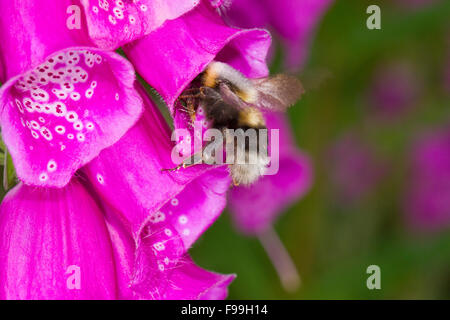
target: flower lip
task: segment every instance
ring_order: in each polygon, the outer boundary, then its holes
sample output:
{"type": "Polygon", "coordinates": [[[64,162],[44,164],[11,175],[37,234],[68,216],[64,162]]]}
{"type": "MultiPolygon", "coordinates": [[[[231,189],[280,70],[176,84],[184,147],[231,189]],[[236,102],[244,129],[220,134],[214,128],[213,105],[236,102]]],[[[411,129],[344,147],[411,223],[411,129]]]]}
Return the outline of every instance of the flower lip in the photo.
{"type": "Polygon", "coordinates": [[[12,78],[4,84],[0,90],[1,122],[4,141],[12,155],[19,179],[30,185],[61,187],[67,184],[74,172],[80,167],[91,160],[103,149],[114,143],[135,123],[142,111],[142,103],[133,86],[135,78],[134,71],[130,63],[116,54],[89,47],[72,47],[54,53],[37,66],[12,78]]]}

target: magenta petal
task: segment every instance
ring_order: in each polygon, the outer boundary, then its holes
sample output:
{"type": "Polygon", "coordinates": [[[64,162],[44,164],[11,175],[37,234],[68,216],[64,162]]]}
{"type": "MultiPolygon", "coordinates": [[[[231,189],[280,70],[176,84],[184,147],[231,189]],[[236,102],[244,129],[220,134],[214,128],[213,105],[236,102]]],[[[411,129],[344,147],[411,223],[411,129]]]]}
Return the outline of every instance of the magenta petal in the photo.
{"type": "Polygon", "coordinates": [[[227,294],[227,286],[234,279],[234,275],[222,275],[206,271],[196,266],[185,252],[182,239],[169,219],[165,219],[165,214],[160,212],[152,217],[144,228],[137,242],[136,267],[131,287],[133,291],[144,297],[149,297],[153,299],[224,299],[227,294]]]}
{"type": "Polygon", "coordinates": [[[8,193],[0,206],[0,298],[5,299],[112,299],[116,297],[115,267],[112,257],[111,244],[102,213],[96,203],[77,180],[74,180],[63,189],[40,188],[32,187],[20,184],[8,193]],[[80,276],[79,289],[76,275],[80,276]]]}
{"type": "Polygon", "coordinates": [[[214,59],[228,63],[250,77],[261,77],[267,75],[268,71],[265,61],[266,55],[271,42],[270,35],[264,30],[257,29],[247,30],[236,29],[226,26],[216,10],[203,2],[191,11],[177,19],[167,22],[160,28],[146,37],[124,47],[125,52],[141,76],[160,93],[172,110],[174,101],[188,84],[214,59]],[[161,64],[157,61],[166,61],[161,64]]]}
{"type": "Polygon", "coordinates": [[[9,80],[0,90],[2,136],[12,156],[19,178],[27,184],[39,186],[53,186],[60,187],[66,185],[74,172],[95,157],[104,148],[113,144],[133,125],[141,113],[142,103],[133,87],[134,79],[134,71],[131,65],[119,55],[90,48],[70,48],[58,52],[33,69],[9,80]]]}
{"type": "Polygon", "coordinates": [[[179,225],[180,233],[186,236],[185,242],[186,248],[198,237],[201,232],[213,222],[222,210],[225,204],[226,193],[230,183],[228,175],[224,168],[216,169],[206,166],[196,166],[174,172],[161,172],[165,168],[172,168],[171,152],[174,145],[170,140],[170,130],[156,107],[148,98],[145,92],[139,88],[146,108],[139,122],[124,135],[117,143],[101,152],[98,157],[85,166],[82,170],[92,182],[97,193],[111,206],[124,214],[124,218],[130,222],[135,238],[138,238],[144,224],[153,219],[159,219],[175,221],[184,214],[191,222],[179,225]],[[183,229],[190,228],[189,234],[183,229]],[[181,209],[175,208],[178,204],[181,209]]]}
{"type": "Polygon", "coordinates": [[[124,0],[80,0],[84,7],[90,36],[97,46],[105,49],[109,49],[113,50],[125,43],[130,42],[148,34],[161,26],[167,20],[171,20],[176,18],[195,7],[199,2],[199,0],[136,0],[132,2],[124,0]]]}
{"type": "Polygon", "coordinates": [[[384,176],[388,167],[384,160],[379,158],[373,148],[362,140],[354,133],[347,133],[335,141],[330,150],[328,156],[333,160],[328,167],[330,174],[330,180],[334,187],[340,201],[344,204],[351,204],[355,203],[374,192],[384,176]]]}
{"type": "Polygon", "coordinates": [[[262,0],[258,1],[252,0],[234,0],[230,10],[227,15],[233,25],[244,27],[267,27],[273,30],[279,36],[286,48],[287,55],[286,59],[288,68],[295,69],[299,69],[306,59],[310,41],[315,28],[325,11],[333,2],[333,0],[262,0]]]}
{"type": "Polygon", "coordinates": [[[229,195],[229,203],[233,219],[240,230],[246,233],[255,234],[262,232],[270,226],[277,217],[287,206],[301,198],[310,188],[312,181],[312,166],[308,157],[296,148],[291,135],[289,126],[283,115],[275,114],[266,115],[268,129],[280,129],[280,148],[279,171],[274,175],[268,175],[263,177],[253,185],[248,187],[236,187],[232,189],[229,195]]]}
{"type": "MultiPolygon", "coordinates": [[[[121,219],[121,215],[103,203],[102,202],[105,216],[105,223],[108,229],[109,235],[112,245],[112,253],[115,264],[116,276],[115,280],[117,288],[117,294],[116,299],[126,300],[137,299],[146,299],[131,289],[131,283],[134,276],[135,268],[136,244],[132,235],[131,229],[127,221],[121,219]]],[[[146,266],[142,266],[144,269],[146,266]]]]}

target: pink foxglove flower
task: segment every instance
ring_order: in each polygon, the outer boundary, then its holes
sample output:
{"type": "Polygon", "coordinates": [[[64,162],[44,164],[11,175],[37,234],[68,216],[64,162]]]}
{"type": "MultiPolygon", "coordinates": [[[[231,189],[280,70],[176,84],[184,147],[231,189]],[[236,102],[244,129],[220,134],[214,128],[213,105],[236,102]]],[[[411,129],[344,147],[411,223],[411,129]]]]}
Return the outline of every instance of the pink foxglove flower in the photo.
{"type": "MultiPolygon", "coordinates": [[[[117,22],[124,13],[122,1],[115,1],[114,17],[102,15],[98,19],[107,19],[112,26],[108,36],[96,33],[105,30],[97,25],[92,15],[88,17],[90,37],[84,24],[83,11],[70,1],[51,2],[42,0],[24,4],[18,1],[1,1],[0,8],[9,14],[0,19],[2,45],[1,58],[2,63],[1,82],[6,82],[0,91],[2,135],[11,153],[19,178],[26,184],[17,186],[2,204],[2,257],[7,257],[0,272],[8,287],[2,288],[5,298],[208,298],[223,298],[226,294],[226,288],[233,277],[213,274],[195,267],[186,255],[187,248],[220,212],[225,204],[225,188],[230,182],[219,170],[203,176],[204,169],[187,170],[183,175],[161,175],[171,146],[168,132],[154,106],[139,87],[136,91],[132,65],[116,54],[93,47],[92,38],[99,46],[109,49],[131,39],[117,37],[126,25],[117,22]],[[105,283],[95,290],[82,282],[83,292],[68,292],[61,283],[68,254],[87,270],[85,281],[95,281],[97,275],[91,275],[92,268],[85,256],[76,256],[83,250],[94,252],[92,238],[80,243],[66,242],[73,236],[78,239],[78,230],[72,230],[73,226],[80,225],[79,219],[92,224],[89,228],[99,241],[111,242],[112,250],[106,250],[100,258],[105,265],[105,283]],[[88,163],[77,174],[88,180],[83,186],[72,177],[75,171],[88,163]],[[20,230],[28,230],[23,236],[18,248],[11,244],[20,230]],[[44,239],[52,250],[44,252],[34,245],[44,239]],[[21,274],[12,275],[13,266],[8,261],[20,262],[21,274]],[[84,212],[78,217],[72,213],[77,204],[86,202],[85,206],[77,206],[84,212]],[[41,216],[33,215],[39,210],[47,213],[41,216]],[[30,230],[30,223],[41,228],[30,230]],[[54,290],[50,289],[56,281],[59,286],[54,290]],[[27,201],[31,191],[34,201],[27,201]],[[36,283],[31,277],[36,277],[42,282],[36,283]],[[55,266],[61,260],[65,265],[55,266]],[[116,274],[107,271],[115,268],[116,274]]],[[[145,35],[161,25],[165,19],[172,19],[183,13],[181,9],[197,5],[192,1],[177,1],[181,6],[163,11],[168,16],[146,16],[144,12],[157,12],[151,5],[159,2],[143,1],[139,4],[140,15],[134,20],[127,16],[130,25],[140,23],[140,31],[134,31],[135,38],[145,35]]],[[[97,10],[86,1],[82,4],[96,14],[107,10],[109,1],[103,0],[97,10]]],[[[153,60],[156,66],[164,60],[153,60]]]]}
{"type": "Polygon", "coordinates": [[[182,236],[186,251],[198,237],[218,216],[226,205],[226,193],[231,183],[225,168],[212,170],[212,167],[198,168],[194,167],[176,172],[160,172],[164,168],[170,168],[174,165],[171,159],[171,152],[173,145],[170,139],[170,129],[157,109],[142,89],[138,87],[144,102],[144,112],[137,124],[133,127],[113,146],[104,150],[92,161],[80,170],[91,180],[96,193],[107,203],[123,214],[125,219],[131,223],[132,231],[138,240],[147,224],[160,221],[166,221],[171,223],[182,236]]]}
{"type": "Polygon", "coordinates": [[[448,128],[429,133],[419,138],[413,146],[411,154],[410,173],[408,183],[408,190],[405,197],[404,206],[405,216],[410,226],[416,230],[427,231],[438,231],[447,229],[450,225],[450,132],[448,128]]]}
{"type": "Polygon", "coordinates": [[[311,39],[317,24],[326,10],[333,2],[333,0],[234,0],[225,14],[229,19],[231,24],[241,27],[247,28],[256,27],[267,27],[273,30],[276,36],[278,36],[283,46],[286,53],[286,67],[292,70],[299,70],[306,60],[311,39]]]}
{"type": "Polygon", "coordinates": [[[370,194],[376,187],[384,175],[386,170],[385,166],[379,158],[375,154],[372,149],[352,133],[348,133],[334,142],[329,152],[329,158],[333,160],[331,164],[329,173],[330,181],[335,189],[339,199],[342,204],[351,205],[358,202],[362,198],[370,194]]]}

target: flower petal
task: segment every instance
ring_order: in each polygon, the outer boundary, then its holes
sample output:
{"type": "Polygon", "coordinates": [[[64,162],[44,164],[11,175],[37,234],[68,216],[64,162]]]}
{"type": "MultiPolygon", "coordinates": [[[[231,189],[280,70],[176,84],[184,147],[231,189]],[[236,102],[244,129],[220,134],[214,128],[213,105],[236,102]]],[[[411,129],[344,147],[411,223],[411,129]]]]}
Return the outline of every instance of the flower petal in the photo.
{"type": "Polygon", "coordinates": [[[109,53],[90,48],[70,48],[58,52],[46,59],[44,63],[27,72],[12,78],[0,90],[2,136],[12,156],[19,178],[27,184],[39,186],[52,186],[61,187],[68,183],[73,173],[96,156],[104,148],[113,144],[133,125],[141,113],[142,103],[133,86],[135,77],[133,68],[126,60],[114,53],[109,53]]]}
{"type": "Polygon", "coordinates": [[[377,187],[383,179],[388,171],[389,165],[385,159],[380,158],[376,151],[355,132],[347,132],[336,140],[331,147],[329,151],[329,158],[334,159],[328,167],[330,180],[340,203],[344,205],[353,205],[359,202],[366,197],[375,192],[377,187]]]}
{"type": "Polygon", "coordinates": [[[111,243],[102,212],[94,200],[76,178],[64,188],[59,189],[30,187],[21,183],[8,193],[0,206],[0,298],[5,299],[110,299],[116,297],[115,266],[112,258],[111,243]]]}
{"type": "Polygon", "coordinates": [[[226,25],[216,11],[207,2],[203,2],[191,11],[177,19],[169,21],[156,31],[141,39],[124,47],[124,51],[139,73],[148,83],[160,93],[172,111],[175,100],[191,81],[214,59],[228,63],[249,77],[262,77],[267,75],[268,71],[265,61],[266,56],[271,40],[267,31],[259,29],[245,30],[231,28],[226,25]],[[167,63],[157,63],[149,65],[148,61],[164,61],[167,63]]]}
{"type": "Polygon", "coordinates": [[[317,24],[325,11],[333,2],[333,0],[260,0],[234,0],[230,9],[227,15],[233,24],[240,27],[268,27],[274,30],[276,34],[280,37],[287,50],[286,64],[289,69],[299,69],[306,59],[312,35],[317,24]]]}
{"type": "Polygon", "coordinates": [[[100,48],[113,50],[125,43],[130,42],[148,34],[161,26],[165,21],[174,19],[195,7],[199,2],[199,0],[173,0],[169,1],[163,0],[139,0],[131,2],[123,0],[102,0],[98,1],[86,0],[81,0],[85,10],[89,33],[92,39],[100,48]]]}
{"type": "Polygon", "coordinates": [[[256,234],[266,230],[286,207],[300,198],[309,190],[312,182],[312,166],[308,157],[296,148],[291,135],[289,125],[284,115],[278,114],[266,114],[268,129],[280,129],[280,146],[279,171],[274,175],[267,175],[263,177],[254,184],[248,187],[236,187],[231,190],[229,197],[229,202],[232,215],[237,226],[241,231],[251,234],[256,234]]]}
{"type": "Polygon", "coordinates": [[[98,157],[93,160],[82,169],[92,183],[97,193],[102,197],[104,201],[123,214],[125,219],[130,222],[136,240],[144,225],[149,221],[156,219],[176,221],[180,215],[185,214],[192,223],[179,227],[181,235],[188,226],[191,230],[184,240],[187,249],[200,233],[214,221],[222,210],[225,204],[226,192],[230,184],[229,178],[225,168],[214,170],[212,166],[200,165],[173,172],[161,171],[166,168],[172,168],[174,164],[171,158],[171,153],[174,146],[170,139],[170,129],[155,106],[149,99],[143,88],[137,87],[144,101],[145,110],[139,122],[124,135],[117,143],[101,152],[98,157]],[[174,208],[174,203],[179,204],[180,209],[174,208]]]}
{"type": "MultiPolygon", "coordinates": [[[[266,27],[268,24],[270,13],[267,9],[266,2],[265,0],[233,0],[229,9],[225,13],[228,20],[230,20],[231,24],[243,28],[256,28],[254,27],[262,28],[266,27]]],[[[278,1],[282,2],[283,0],[278,1]]]]}

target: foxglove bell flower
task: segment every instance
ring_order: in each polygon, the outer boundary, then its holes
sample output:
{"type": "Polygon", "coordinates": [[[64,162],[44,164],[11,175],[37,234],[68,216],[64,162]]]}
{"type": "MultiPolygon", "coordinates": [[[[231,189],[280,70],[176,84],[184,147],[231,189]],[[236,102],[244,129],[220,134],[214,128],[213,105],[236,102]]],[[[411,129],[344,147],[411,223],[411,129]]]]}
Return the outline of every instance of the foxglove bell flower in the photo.
{"type": "Polygon", "coordinates": [[[267,27],[274,31],[275,35],[279,37],[286,53],[286,67],[291,70],[300,70],[307,57],[309,46],[315,29],[322,16],[327,9],[333,2],[333,0],[234,0],[225,14],[232,25],[245,28],[260,27],[267,27]]]}
{"type": "Polygon", "coordinates": [[[409,225],[415,230],[426,232],[435,232],[448,229],[450,225],[450,132],[447,128],[434,131],[423,135],[416,140],[411,150],[410,165],[409,186],[405,196],[404,205],[405,216],[409,225]]]}
{"type": "MultiPolygon", "coordinates": [[[[91,194],[83,179],[73,178],[67,186],[58,189],[27,186],[21,183],[9,192],[3,201],[0,210],[0,299],[199,299],[212,299],[225,298],[226,288],[234,276],[223,276],[200,269],[185,255],[181,257],[167,253],[158,263],[156,257],[162,254],[161,245],[169,247],[169,243],[181,241],[174,232],[169,234],[169,228],[141,240],[150,248],[140,251],[145,257],[135,255],[135,242],[127,224],[120,220],[120,217],[91,194]],[[159,243],[156,247],[153,242],[159,243]]],[[[173,248],[181,248],[179,244],[173,248]]]]}
{"type": "Polygon", "coordinates": [[[121,0],[80,0],[81,4],[83,5],[90,37],[97,46],[104,49],[115,49],[126,43],[131,42],[150,33],[163,25],[166,21],[175,19],[192,9],[199,4],[200,0],[178,0],[174,1],[158,0],[135,0],[131,1],[121,0]]]}
{"type": "MultiPolygon", "coordinates": [[[[29,3],[18,1],[1,1],[0,9],[10,13],[0,19],[1,55],[1,82],[5,82],[0,92],[2,136],[12,155],[19,179],[25,182],[11,192],[1,206],[3,256],[14,264],[0,264],[0,273],[5,279],[4,298],[42,298],[223,298],[226,294],[226,288],[233,277],[209,273],[194,266],[185,253],[187,248],[222,210],[225,203],[224,186],[229,184],[228,177],[218,171],[204,177],[201,169],[186,170],[185,175],[165,175],[161,172],[170,148],[170,136],[154,106],[139,87],[135,89],[134,70],[130,63],[115,53],[104,51],[132,39],[116,37],[128,25],[115,23],[126,15],[130,24],[138,24],[132,34],[136,39],[159,27],[165,20],[174,18],[196,5],[196,1],[177,1],[180,7],[166,6],[159,16],[156,12],[165,5],[157,1],[136,1],[124,10],[125,2],[115,1],[115,8],[108,8],[112,1],[103,0],[97,10],[86,1],[82,1],[84,7],[92,10],[89,14],[102,13],[96,22],[92,15],[84,19],[82,8],[71,1],[52,2],[42,0],[29,3]],[[74,235],[78,239],[78,231],[70,228],[79,224],[73,215],[77,202],[87,202],[80,219],[89,223],[98,242],[110,239],[112,248],[101,256],[106,268],[105,283],[96,290],[87,285],[81,293],[68,292],[62,287],[60,272],[67,264],[55,265],[60,261],[67,262],[66,255],[80,262],[88,272],[86,279],[98,283],[84,256],[76,257],[83,250],[95,252],[89,239],[79,244],[65,241],[74,235]],[[43,227],[35,231],[30,229],[28,214],[38,220],[37,210],[46,211],[46,216],[33,223],[43,227]],[[18,248],[11,244],[21,225],[28,230],[18,248]],[[45,237],[53,251],[41,251],[33,245],[45,237]],[[102,24],[105,18],[120,29],[111,28],[105,36],[102,24]],[[23,272],[16,276],[11,271],[16,261],[23,272]],[[103,215],[108,232],[103,232],[99,210],[103,215]],[[76,174],[84,177],[85,185],[72,176],[76,174]],[[27,202],[28,195],[34,192],[33,202],[27,202]],[[129,15],[139,9],[134,21],[129,15]],[[84,21],[88,21],[90,37],[87,32],[84,21]],[[33,275],[42,280],[39,284],[33,280],[33,275]],[[56,281],[59,288],[51,290],[56,281]],[[59,219],[48,219],[59,214],[59,219]],[[84,218],[92,213],[93,219],[84,218]],[[114,194],[123,187],[124,192],[114,194]],[[115,268],[116,274],[107,271],[115,268]],[[72,14],[67,20],[66,12],[72,14]],[[94,47],[95,43],[105,49],[94,47]],[[115,164],[110,159],[119,159],[115,164]],[[39,10],[45,7],[52,10],[39,10]]],[[[163,60],[154,60],[157,65],[163,60]]]]}

